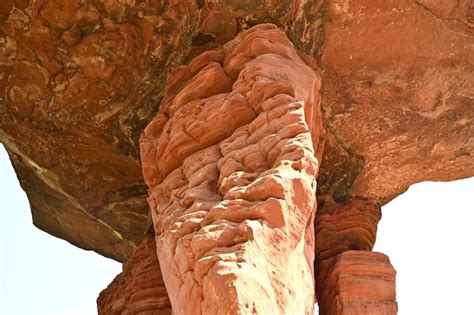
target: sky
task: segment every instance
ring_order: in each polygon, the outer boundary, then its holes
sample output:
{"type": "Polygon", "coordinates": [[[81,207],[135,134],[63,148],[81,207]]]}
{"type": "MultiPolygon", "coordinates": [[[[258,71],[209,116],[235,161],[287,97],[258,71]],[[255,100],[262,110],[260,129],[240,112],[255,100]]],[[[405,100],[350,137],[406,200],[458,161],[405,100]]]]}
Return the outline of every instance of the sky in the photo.
{"type": "MultiPolygon", "coordinates": [[[[474,207],[473,202],[474,178],[445,183],[426,182],[413,185],[409,190],[382,208],[383,216],[378,229],[377,241],[374,250],[388,254],[397,272],[397,297],[400,315],[416,315],[420,314],[441,315],[449,314],[464,315],[474,315],[471,299],[474,291],[474,253],[472,249],[474,238],[474,207]]],[[[33,226],[28,202],[25,194],[21,189],[5,150],[0,144],[0,315],[96,315],[96,299],[100,291],[106,287],[121,270],[121,264],[89,251],[85,251],[39,230],[33,226]]]]}
{"type": "Polygon", "coordinates": [[[388,255],[397,272],[397,297],[399,308],[399,314],[461,315],[474,315],[473,297],[474,285],[474,178],[470,178],[451,182],[425,182],[413,185],[403,194],[399,196],[382,208],[382,219],[378,226],[377,239],[374,250],[388,255]]]}

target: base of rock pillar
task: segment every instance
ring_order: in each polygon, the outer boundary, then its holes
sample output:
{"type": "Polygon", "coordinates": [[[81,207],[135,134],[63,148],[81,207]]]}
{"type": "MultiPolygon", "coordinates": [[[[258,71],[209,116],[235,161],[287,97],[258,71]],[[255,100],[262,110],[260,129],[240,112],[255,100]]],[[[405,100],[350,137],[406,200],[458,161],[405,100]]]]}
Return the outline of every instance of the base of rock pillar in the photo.
{"type": "Polygon", "coordinates": [[[359,314],[388,315],[397,314],[396,291],[395,279],[396,273],[387,256],[381,253],[365,251],[347,251],[320,263],[318,270],[318,280],[321,285],[318,289],[318,299],[320,314],[329,315],[343,314],[346,315],[359,314]]]}
{"type": "Polygon", "coordinates": [[[98,307],[98,313],[102,315],[129,315],[142,314],[165,315],[172,314],[171,305],[164,284],[158,260],[156,254],[156,248],[154,239],[147,235],[130,258],[123,266],[123,272],[119,274],[107,288],[101,292],[97,301],[98,307]]]}

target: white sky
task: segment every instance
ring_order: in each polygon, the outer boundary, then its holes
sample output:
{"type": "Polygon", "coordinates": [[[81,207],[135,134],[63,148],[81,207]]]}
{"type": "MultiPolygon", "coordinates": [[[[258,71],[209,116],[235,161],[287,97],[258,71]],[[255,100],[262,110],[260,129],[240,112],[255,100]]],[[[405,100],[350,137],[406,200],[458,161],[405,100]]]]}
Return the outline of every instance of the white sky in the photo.
{"type": "Polygon", "coordinates": [[[426,182],[413,185],[409,190],[386,205],[382,210],[382,219],[378,226],[377,239],[374,250],[388,255],[397,272],[397,297],[400,315],[474,315],[473,297],[474,291],[474,178],[449,182],[426,182]]]}
{"type": "MultiPolygon", "coordinates": [[[[474,240],[474,214],[473,210],[474,178],[447,183],[424,183],[413,185],[410,189],[383,208],[383,217],[379,227],[375,250],[388,254],[397,272],[397,297],[400,315],[437,314],[474,315],[474,309],[471,300],[474,289],[474,254],[471,244],[474,240]]],[[[121,270],[121,264],[96,254],[79,249],[62,240],[53,237],[37,229],[33,225],[26,195],[21,189],[5,151],[0,144],[0,315],[81,315],[96,314],[96,299],[100,291],[106,287],[121,270]]]]}

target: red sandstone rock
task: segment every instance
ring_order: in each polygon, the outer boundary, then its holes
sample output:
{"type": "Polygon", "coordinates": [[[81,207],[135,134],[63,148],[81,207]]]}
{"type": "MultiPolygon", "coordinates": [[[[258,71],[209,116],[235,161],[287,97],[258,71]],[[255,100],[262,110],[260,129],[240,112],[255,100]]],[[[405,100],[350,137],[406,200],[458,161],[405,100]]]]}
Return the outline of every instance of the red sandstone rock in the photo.
{"type": "MultiPolygon", "coordinates": [[[[322,1],[156,1],[8,0],[0,2],[0,140],[6,147],[31,204],[34,224],[45,231],[83,247],[122,261],[129,257],[142,238],[147,215],[146,197],[137,150],[138,136],[157,111],[164,89],[164,81],[171,70],[202,52],[217,48],[193,60],[189,66],[181,68],[171,77],[161,111],[171,113],[176,119],[175,129],[186,125],[186,119],[178,117],[181,107],[196,98],[217,97],[216,93],[230,93],[240,66],[248,62],[237,55],[230,67],[222,60],[228,58],[221,45],[252,25],[268,21],[277,24],[300,49],[318,58],[323,78],[322,99],[323,119],[327,132],[317,191],[341,203],[351,195],[368,197],[382,204],[404,191],[410,184],[424,180],[452,180],[473,175],[473,119],[473,7],[469,1],[430,0],[406,1],[335,0],[322,7],[322,1]]],[[[331,256],[348,248],[369,249],[372,245],[377,215],[348,209],[355,216],[349,220],[345,214],[330,214],[330,219],[356,225],[345,232],[335,229],[317,242],[321,257],[331,256]]],[[[180,143],[184,151],[177,151],[167,146],[175,139],[160,142],[160,148],[171,155],[160,156],[156,164],[145,165],[145,174],[153,174],[148,184],[155,186],[189,158],[196,147],[192,142],[180,143]]],[[[198,139],[224,141],[239,123],[228,113],[207,109],[214,120],[207,129],[190,124],[198,139]],[[223,123],[221,119],[231,120],[222,133],[213,129],[223,123]]],[[[226,181],[224,189],[252,181],[253,177],[239,177],[226,181]]],[[[148,135],[160,133],[168,118],[155,119],[148,135]]],[[[318,145],[317,157],[321,156],[323,145],[318,145]]],[[[317,228],[326,224],[318,220],[317,228]]]]}
{"type": "Polygon", "coordinates": [[[318,260],[323,260],[337,255],[348,250],[356,250],[371,251],[374,245],[376,237],[377,225],[381,217],[381,213],[380,206],[372,200],[361,198],[351,198],[342,203],[336,203],[329,201],[321,203],[316,214],[315,227],[316,238],[315,251],[318,260]]]}
{"type": "Polygon", "coordinates": [[[316,14],[319,6],[314,6],[312,1],[221,1],[217,2],[186,0],[182,1],[48,0],[1,0],[0,5],[0,140],[8,150],[22,185],[28,195],[32,210],[34,224],[41,229],[85,249],[90,249],[123,262],[130,256],[136,245],[140,243],[147,219],[146,188],[143,181],[138,153],[138,139],[144,128],[155,114],[163,94],[165,80],[170,71],[201,51],[207,50],[231,39],[240,31],[258,23],[273,22],[288,30],[293,39],[309,47],[315,44],[313,33],[322,38],[320,19],[311,19],[306,13],[316,14]]]}
{"type": "Polygon", "coordinates": [[[156,234],[158,255],[173,309],[176,314],[234,314],[238,313],[281,314],[312,314],[314,302],[313,272],[314,242],[313,223],[318,165],[315,155],[321,124],[319,110],[319,76],[301,60],[293,46],[282,32],[272,25],[260,25],[238,35],[234,40],[225,45],[222,52],[207,53],[198,57],[186,67],[177,69],[170,77],[168,90],[172,97],[165,96],[158,115],[145,130],[140,146],[145,180],[149,187],[149,200],[156,234]],[[194,74],[184,83],[174,78],[184,73],[194,74]],[[173,82],[182,83],[179,87],[174,87],[173,82]]]}
{"type": "MultiPolygon", "coordinates": [[[[474,8],[470,0],[408,1],[336,0],[329,2],[326,13],[324,48],[322,52],[321,65],[323,71],[322,108],[326,128],[347,151],[353,162],[339,162],[344,168],[357,166],[357,169],[343,171],[332,165],[326,174],[336,185],[336,195],[349,194],[371,198],[384,204],[404,191],[413,183],[428,180],[442,181],[474,176],[474,127],[473,95],[474,77],[474,38],[473,34],[474,8]]],[[[331,160],[327,155],[327,161],[322,162],[323,170],[331,160]]]]}
{"type": "Polygon", "coordinates": [[[338,314],[351,315],[359,314],[376,315],[390,315],[397,314],[397,304],[395,300],[395,271],[391,265],[387,256],[379,253],[364,251],[347,251],[339,255],[326,261],[320,271],[320,279],[325,285],[323,289],[323,294],[318,295],[318,301],[320,314],[329,314],[334,315],[338,314]]]}
{"type": "Polygon", "coordinates": [[[377,203],[369,199],[354,197],[340,203],[335,203],[329,198],[319,201],[320,205],[316,214],[315,227],[316,240],[315,245],[315,255],[316,289],[320,314],[396,314],[397,310],[395,299],[395,272],[386,255],[370,252],[374,246],[378,222],[381,216],[380,207],[377,203]]]}
{"type": "MultiPolygon", "coordinates": [[[[404,1],[336,0],[323,7],[321,1],[160,1],[8,0],[0,2],[0,140],[6,147],[31,203],[34,225],[76,245],[122,261],[129,257],[141,240],[147,217],[146,193],[138,155],[138,136],[157,111],[169,71],[204,51],[218,47],[252,25],[270,21],[284,30],[293,43],[306,53],[316,56],[323,71],[323,118],[328,132],[318,183],[318,192],[342,200],[348,195],[366,196],[384,204],[415,182],[426,180],[451,180],[474,175],[474,161],[472,155],[474,132],[472,126],[473,45],[472,27],[474,12],[468,1],[404,1]]],[[[193,77],[183,74],[183,82],[193,77]]]]}
{"type": "Polygon", "coordinates": [[[162,278],[162,275],[156,255],[156,248],[154,238],[147,236],[123,266],[123,270],[105,290],[101,292],[97,301],[99,314],[108,315],[129,315],[144,314],[167,315],[172,313],[171,306],[162,278]]]}

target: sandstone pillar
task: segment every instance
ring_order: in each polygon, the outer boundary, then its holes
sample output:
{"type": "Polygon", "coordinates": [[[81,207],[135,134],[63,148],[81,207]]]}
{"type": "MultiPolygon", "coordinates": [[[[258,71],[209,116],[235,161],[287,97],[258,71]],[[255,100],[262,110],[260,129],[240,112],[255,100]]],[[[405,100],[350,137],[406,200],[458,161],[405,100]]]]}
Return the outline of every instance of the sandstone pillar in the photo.
{"type": "Polygon", "coordinates": [[[314,69],[305,63],[286,36],[273,25],[259,25],[240,34],[220,50],[209,51],[197,57],[187,66],[176,69],[169,77],[166,95],[160,107],[159,113],[147,127],[141,140],[141,154],[145,180],[149,188],[149,202],[154,223],[157,253],[173,309],[176,314],[231,314],[248,313],[271,314],[312,314],[314,302],[313,270],[314,246],[313,220],[316,206],[316,178],[319,163],[315,157],[321,123],[319,108],[319,94],[320,80],[314,69]]]}
{"type": "Polygon", "coordinates": [[[327,202],[322,204],[318,210],[315,223],[316,241],[316,272],[317,294],[320,314],[329,315],[342,314],[346,315],[353,314],[397,314],[397,308],[395,286],[395,271],[386,255],[379,253],[371,252],[375,241],[377,224],[381,217],[380,208],[376,203],[370,200],[361,198],[352,198],[341,203],[327,202]]]}

